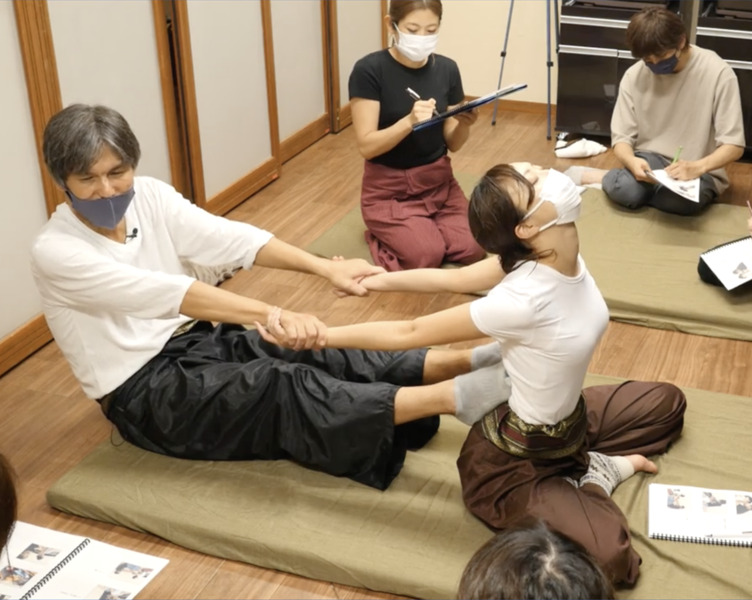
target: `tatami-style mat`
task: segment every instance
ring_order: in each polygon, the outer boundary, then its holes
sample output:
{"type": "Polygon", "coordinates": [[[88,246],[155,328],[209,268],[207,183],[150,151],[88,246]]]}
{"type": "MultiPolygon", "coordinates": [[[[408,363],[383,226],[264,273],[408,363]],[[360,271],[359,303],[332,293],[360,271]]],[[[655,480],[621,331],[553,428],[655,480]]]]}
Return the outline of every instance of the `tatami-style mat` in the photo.
{"type": "MultiPolygon", "coordinates": [[[[446,416],[437,435],[425,448],[408,454],[404,469],[388,490],[382,492],[342,479],[307,470],[286,461],[260,462],[210,462],[178,460],[140,450],[128,444],[115,445],[106,441],[56,482],[47,494],[49,504],[60,510],[146,532],[205,553],[327,581],[420,598],[453,598],[462,570],[472,554],[491,534],[463,508],[455,461],[468,428],[446,416]]],[[[749,576],[750,549],[647,539],[647,487],[650,481],[752,491],[752,474],[748,465],[752,442],[747,430],[752,418],[752,402],[747,398],[687,389],[688,405],[684,434],[667,453],[656,460],[661,472],[656,476],[636,475],[617,489],[614,498],[629,517],[636,548],[643,558],[642,574],[635,589],[619,592],[622,598],[752,598],[752,580],[749,576]]],[[[618,382],[612,378],[588,376],[587,385],[618,382]]]]}

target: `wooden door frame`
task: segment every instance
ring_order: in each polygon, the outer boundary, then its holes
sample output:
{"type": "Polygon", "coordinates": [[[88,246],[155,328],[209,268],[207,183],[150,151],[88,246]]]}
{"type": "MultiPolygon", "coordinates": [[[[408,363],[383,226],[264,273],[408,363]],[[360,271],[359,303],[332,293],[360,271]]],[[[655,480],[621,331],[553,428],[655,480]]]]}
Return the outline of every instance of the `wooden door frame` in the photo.
{"type": "Polygon", "coordinates": [[[163,88],[165,115],[172,111],[169,120],[171,129],[168,141],[171,161],[175,160],[179,165],[185,196],[201,207],[205,207],[206,202],[196,96],[187,8],[186,0],[153,0],[153,10],[155,18],[165,22],[166,28],[156,26],[157,31],[166,31],[165,35],[158,34],[160,54],[160,76],[163,88]],[[162,50],[167,53],[165,57],[161,56],[162,50]]]}
{"type": "Polygon", "coordinates": [[[64,201],[64,194],[46,168],[43,153],[43,133],[49,119],[63,108],[52,35],[47,0],[30,2],[13,2],[20,48],[22,58],[38,160],[48,216],[54,212],[57,205],[64,201]]]}
{"type": "MultiPolygon", "coordinates": [[[[336,0],[323,0],[326,5],[326,34],[329,51],[327,57],[330,75],[329,84],[331,103],[331,129],[333,133],[337,133],[352,123],[349,100],[343,107],[339,86],[340,73],[339,62],[338,27],[336,0]]],[[[382,47],[386,49],[388,42],[388,30],[384,21],[382,20],[381,29],[382,47]]],[[[388,11],[388,0],[380,0],[380,8],[382,15],[386,15],[388,11]]]]}
{"type": "Polygon", "coordinates": [[[181,71],[174,66],[175,55],[174,46],[176,38],[173,11],[174,3],[169,0],[152,0],[152,8],[164,114],[170,167],[173,187],[187,198],[193,198],[194,194],[190,156],[187,137],[182,125],[184,112],[183,100],[179,93],[181,71]]]}
{"type": "MultiPolygon", "coordinates": [[[[18,38],[23,65],[38,161],[47,215],[50,216],[64,199],[63,192],[46,169],[43,153],[43,135],[45,127],[50,118],[62,109],[62,102],[47,2],[45,0],[32,2],[13,2],[18,38]]],[[[52,335],[43,316],[38,315],[0,340],[0,376],[9,370],[52,340],[52,335]]]]}
{"type": "MultiPolygon", "coordinates": [[[[190,198],[199,206],[216,214],[224,214],[245,200],[279,176],[280,148],[274,63],[270,0],[260,0],[263,40],[271,157],[212,198],[207,198],[203,169],[198,111],[191,45],[187,0],[154,0],[168,3],[172,21],[168,49],[172,51],[172,60],[163,64],[166,72],[169,66],[170,72],[162,75],[163,84],[174,85],[177,132],[176,140],[186,149],[183,153],[183,160],[191,193],[190,198]]],[[[164,12],[164,8],[155,9],[155,14],[164,12]]]]}

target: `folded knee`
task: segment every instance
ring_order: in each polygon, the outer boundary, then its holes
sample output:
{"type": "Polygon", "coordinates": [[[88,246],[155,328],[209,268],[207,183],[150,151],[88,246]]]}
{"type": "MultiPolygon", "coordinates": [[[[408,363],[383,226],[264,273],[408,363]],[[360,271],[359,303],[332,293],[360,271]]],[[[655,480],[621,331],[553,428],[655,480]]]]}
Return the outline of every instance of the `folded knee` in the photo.
{"type": "Polygon", "coordinates": [[[665,382],[661,382],[656,384],[656,386],[653,391],[660,399],[667,413],[681,416],[685,413],[687,403],[685,394],[680,388],[673,384],[665,382]]]}
{"type": "Polygon", "coordinates": [[[604,176],[602,184],[602,189],[611,200],[625,208],[633,210],[641,207],[646,203],[650,195],[650,191],[645,189],[645,186],[636,180],[632,174],[624,169],[615,169],[610,171],[604,176]]]}
{"type": "Polygon", "coordinates": [[[400,263],[403,269],[430,268],[439,267],[444,262],[445,254],[445,250],[443,246],[420,245],[415,247],[411,251],[400,258],[400,263]]]}

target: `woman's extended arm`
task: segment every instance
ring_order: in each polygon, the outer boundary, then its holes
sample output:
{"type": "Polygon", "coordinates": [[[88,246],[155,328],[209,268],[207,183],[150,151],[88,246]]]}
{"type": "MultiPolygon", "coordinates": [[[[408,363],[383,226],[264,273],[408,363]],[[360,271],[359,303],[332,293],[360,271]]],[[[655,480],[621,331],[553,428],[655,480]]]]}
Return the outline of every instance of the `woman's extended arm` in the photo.
{"type": "Polygon", "coordinates": [[[355,132],[358,149],[362,156],[368,160],[381,155],[392,149],[412,132],[412,126],[419,121],[431,118],[435,102],[431,100],[419,100],[415,102],[412,111],[390,126],[383,129],[378,129],[380,106],[379,101],[356,97],[351,100],[351,110],[353,126],[355,132]]]}
{"type": "Polygon", "coordinates": [[[499,262],[498,256],[493,255],[474,264],[454,269],[444,269],[434,268],[416,269],[379,274],[363,279],[361,283],[366,289],[374,291],[450,292],[455,293],[475,293],[490,289],[499,283],[505,275],[499,262]]]}
{"type": "MultiPolygon", "coordinates": [[[[325,345],[329,347],[377,350],[404,350],[476,339],[486,335],[475,327],[470,315],[470,302],[458,306],[409,321],[386,321],[372,322],[329,328],[326,334],[327,340],[325,345]]],[[[264,327],[259,327],[259,332],[266,341],[283,345],[289,345],[273,335],[279,328],[273,320],[264,327]]]]}
{"type": "Polygon", "coordinates": [[[470,316],[470,302],[440,312],[420,317],[411,321],[388,321],[364,323],[327,329],[327,347],[354,348],[377,350],[403,350],[475,339],[486,336],[476,328],[470,316]]]}

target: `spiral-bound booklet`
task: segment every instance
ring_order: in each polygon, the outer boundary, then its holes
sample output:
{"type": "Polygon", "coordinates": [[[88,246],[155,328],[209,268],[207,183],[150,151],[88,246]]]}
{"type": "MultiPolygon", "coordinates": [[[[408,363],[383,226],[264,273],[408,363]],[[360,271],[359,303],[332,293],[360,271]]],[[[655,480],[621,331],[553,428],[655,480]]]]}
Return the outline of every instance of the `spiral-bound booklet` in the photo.
{"type": "Polygon", "coordinates": [[[169,562],[165,559],[129,550],[87,538],[21,522],[16,522],[10,540],[0,555],[0,599],[79,599],[90,598],[114,600],[124,600],[134,598],[169,562]]]}
{"type": "Polygon", "coordinates": [[[718,278],[728,291],[752,280],[752,238],[748,236],[727,243],[709,250],[701,254],[702,259],[718,278]]]}
{"type": "Polygon", "coordinates": [[[671,485],[652,483],[649,487],[649,502],[648,533],[651,538],[731,546],[752,546],[752,492],[706,488],[683,485],[671,485]]]}

